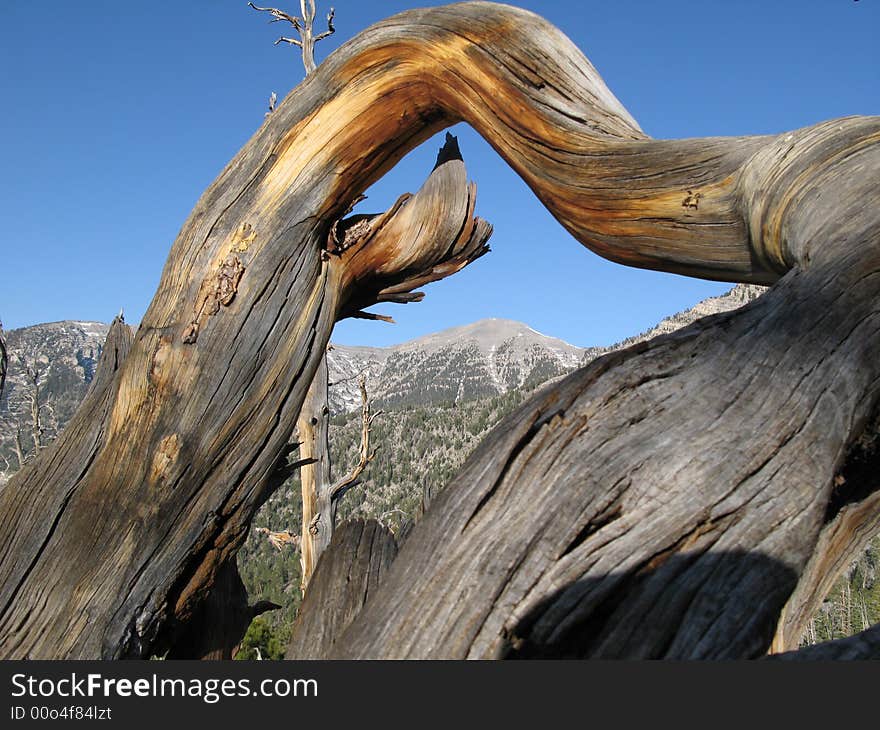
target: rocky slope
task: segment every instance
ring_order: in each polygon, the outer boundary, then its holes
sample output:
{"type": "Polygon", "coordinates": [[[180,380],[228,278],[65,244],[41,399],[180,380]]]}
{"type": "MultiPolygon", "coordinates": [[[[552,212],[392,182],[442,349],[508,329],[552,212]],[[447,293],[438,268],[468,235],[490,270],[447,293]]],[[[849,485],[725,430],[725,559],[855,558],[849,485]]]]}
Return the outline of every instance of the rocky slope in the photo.
{"type": "MultiPolygon", "coordinates": [[[[387,348],[332,345],[328,354],[331,412],[340,415],[358,408],[360,400],[358,377],[365,373],[371,399],[382,409],[450,405],[500,396],[515,390],[529,390],[544,382],[560,376],[609,351],[685,326],[699,317],[735,308],[757,297],[763,288],[739,284],[725,295],[702,301],[693,308],[665,319],[652,330],[606,348],[581,348],[538,332],[522,323],[503,319],[488,319],[446,330],[387,348]]],[[[6,336],[11,361],[6,390],[0,399],[0,482],[20,465],[15,444],[17,436],[24,458],[34,451],[32,406],[37,398],[44,441],[51,441],[68,421],[90,384],[109,326],[98,322],[64,321],[7,331],[6,336]],[[32,376],[37,375],[36,389],[32,376]]]]}
{"type": "Polygon", "coordinates": [[[9,358],[9,368],[5,389],[0,398],[0,485],[19,465],[18,449],[25,458],[33,452],[35,439],[34,430],[34,413],[39,412],[40,439],[46,443],[53,440],[70,419],[86,392],[93,378],[109,325],[95,322],[63,321],[9,331],[5,333],[9,358]]]}
{"type": "Polygon", "coordinates": [[[334,345],[328,355],[331,386],[330,393],[331,410],[335,413],[351,410],[359,405],[358,375],[364,372],[371,397],[383,407],[456,403],[505,393],[513,389],[537,384],[572,370],[583,362],[585,350],[540,333],[522,323],[503,319],[485,319],[466,326],[456,327],[387,348],[374,348],[334,345]]]}
{"type": "Polygon", "coordinates": [[[459,403],[464,401],[500,395],[519,388],[529,388],[566,373],[608,352],[679,329],[705,316],[735,309],[756,299],[765,289],[754,285],[738,285],[723,295],[703,300],[691,308],[666,318],[650,330],[607,347],[582,348],[540,333],[522,323],[504,319],[486,319],[464,326],[452,328],[387,348],[379,348],[333,345],[328,356],[331,386],[329,395],[331,411],[337,414],[356,409],[360,401],[357,378],[365,373],[370,396],[382,407],[459,403]]]}

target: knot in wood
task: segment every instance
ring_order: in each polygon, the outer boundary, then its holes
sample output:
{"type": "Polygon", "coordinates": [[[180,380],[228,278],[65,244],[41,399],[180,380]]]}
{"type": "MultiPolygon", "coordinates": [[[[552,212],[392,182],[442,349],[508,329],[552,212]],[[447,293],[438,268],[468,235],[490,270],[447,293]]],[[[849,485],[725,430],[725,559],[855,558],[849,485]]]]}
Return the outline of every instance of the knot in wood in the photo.
{"type": "Polygon", "coordinates": [[[238,285],[244,272],[244,267],[238,257],[231,253],[221,265],[217,275],[217,283],[212,314],[216,313],[221,305],[228,306],[236,295],[238,285]]]}
{"type": "Polygon", "coordinates": [[[695,193],[689,189],[686,196],[682,202],[682,208],[698,210],[699,202],[703,195],[702,193],[698,192],[695,193]]]}
{"type": "Polygon", "coordinates": [[[310,522],[308,528],[308,532],[312,535],[317,535],[319,532],[319,526],[318,524],[320,520],[321,514],[320,512],[317,512],[310,522]]]}

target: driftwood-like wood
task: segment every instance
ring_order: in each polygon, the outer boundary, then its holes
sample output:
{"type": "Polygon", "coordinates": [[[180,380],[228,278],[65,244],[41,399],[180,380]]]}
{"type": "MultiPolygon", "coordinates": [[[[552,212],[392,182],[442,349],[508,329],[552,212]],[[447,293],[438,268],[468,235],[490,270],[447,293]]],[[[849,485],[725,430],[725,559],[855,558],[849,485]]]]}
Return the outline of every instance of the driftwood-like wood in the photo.
{"type": "Polygon", "coordinates": [[[842,562],[840,551],[858,543],[848,537],[861,521],[840,521],[844,511],[873,508],[879,460],[874,441],[880,361],[880,240],[866,201],[877,201],[880,119],[850,119],[808,130],[805,145],[788,161],[784,152],[797,136],[783,137],[750,161],[741,181],[745,210],[758,210],[759,222],[749,221],[753,237],[768,232],[781,236],[783,249],[799,263],[762,297],[738,312],[707,318],[683,330],[602,358],[526,403],[492,434],[409,536],[384,585],[338,643],[337,655],[351,657],[614,657],[737,658],[761,656],[769,648],[782,608],[803,577],[807,584],[817,579],[808,561],[842,562]],[[758,169],[769,169],[770,179],[749,193],[758,169]]]}
{"type": "MultiPolygon", "coordinates": [[[[474,215],[476,187],[469,183],[454,141],[449,141],[435,169],[417,194],[402,196],[386,213],[339,219],[351,203],[340,204],[339,216],[311,214],[288,195],[271,198],[293,222],[282,223],[253,198],[253,179],[238,168],[257,151],[270,157],[259,164],[265,174],[276,156],[255,142],[243,151],[200,202],[175,244],[156,296],[139,329],[126,364],[114,381],[105,437],[95,449],[71,424],[51,451],[67,454],[66,466],[46,474],[45,459],[15,475],[0,495],[0,515],[9,520],[0,532],[0,656],[132,658],[166,653],[188,624],[201,622],[219,571],[241,546],[257,508],[289,472],[290,438],[306,392],[326,348],[334,322],[378,301],[418,301],[417,287],[449,276],[485,253],[492,226],[474,215]],[[232,193],[227,175],[250,191],[232,193]]],[[[83,418],[99,416],[89,404],[82,409],[83,418]]],[[[280,114],[284,104],[262,126],[266,131],[280,114]]]]}
{"type": "MultiPolygon", "coordinates": [[[[24,572],[21,568],[13,573],[7,572],[19,559],[40,554],[44,550],[46,533],[55,525],[40,524],[40,520],[62,513],[71,499],[73,488],[59,489],[59,485],[69,484],[71,474],[84,474],[107,441],[109,420],[116,394],[117,376],[129,353],[133,340],[131,328],[118,316],[112,323],[105,341],[94,378],[79,408],[65,428],[64,435],[51,444],[39,457],[27,463],[10,480],[0,494],[4,514],[17,516],[19,530],[12,524],[4,525],[1,560],[6,567],[2,591],[9,592],[16,587],[13,582],[24,572]]],[[[63,601],[63,597],[43,596],[42,601],[63,601]]]]}
{"type": "Polygon", "coordinates": [[[839,502],[855,506],[870,497],[835,479],[875,413],[880,362],[877,197],[880,119],[859,117],[835,120],[779,136],[661,141],[648,139],[583,56],[559,31],[529,12],[486,2],[406,12],[374,26],[344,45],[281,103],[200,200],[172,248],[157,292],[114,384],[101,441],[91,450],[71,431],[0,493],[0,656],[141,657],[162,648],[169,625],[185,624],[197,613],[219,570],[241,545],[253,514],[266,497],[335,321],[377,301],[411,301],[413,288],[450,274],[484,252],[487,226],[473,216],[473,197],[460,161],[441,163],[418,194],[377,217],[340,219],[359,194],[413,146],[462,119],[487,139],[575,238],[605,257],[626,264],[709,278],[776,285],[744,311],[712,317],[681,332],[607,356],[536,396],[496,430],[413,530],[387,577],[332,650],[343,656],[610,656],[741,657],[762,655],[839,502]],[[70,453],[62,470],[52,454],[70,453]]]}
{"type": "Polygon", "coordinates": [[[845,467],[835,478],[835,488],[840,490],[838,494],[833,494],[830,506],[813,554],[804,570],[796,589],[788,601],[779,622],[772,646],[774,652],[796,650],[812,617],[832,588],[834,583],[852,561],[880,531],[880,459],[877,454],[877,421],[857,441],[847,458],[845,467]]]}
{"type": "Polygon", "coordinates": [[[358,614],[369,596],[378,589],[397,553],[397,548],[393,534],[374,520],[344,522],[334,533],[326,557],[319,560],[293,629],[292,639],[286,653],[287,659],[313,659],[327,656],[352,619],[358,614]]]}

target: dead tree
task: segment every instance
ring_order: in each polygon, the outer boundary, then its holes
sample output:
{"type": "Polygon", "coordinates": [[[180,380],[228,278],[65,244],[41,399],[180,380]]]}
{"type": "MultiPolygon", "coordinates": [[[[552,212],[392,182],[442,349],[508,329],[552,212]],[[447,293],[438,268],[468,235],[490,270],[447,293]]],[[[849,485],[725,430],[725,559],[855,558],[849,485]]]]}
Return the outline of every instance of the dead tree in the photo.
{"type": "MultiPolygon", "coordinates": [[[[302,527],[300,543],[302,573],[301,587],[304,592],[319,555],[328,544],[335,519],[335,504],[333,520],[325,503],[322,512],[318,505],[330,483],[331,465],[329,441],[328,369],[325,354],[301,409],[297,426],[301,456],[310,461],[300,469],[302,501],[302,527]]],[[[327,18],[328,31],[315,37],[313,27],[316,12],[314,0],[300,0],[302,17],[296,17],[276,8],[264,8],[248,3],[254,10],[271,13],[274,22],[289,22],[299,34],[299,39],[280,37],[274,45],[284,42],[301,48],[304,67],[307,75],[315,71],[314,44],[334,32],[333,22],[334,12],[332,8],[327,18]]],[[[273,91],[267,115],[274,111],[276,99],[273,91]]]]}
{"type": "Polygon", "coordinates": [[[328,384],[325,358],[310,389],[299,420],[299,434],[304,443],[318,445],[317,449],[307,455],[315,459],[315,463],[301,470],[303,509],[301,549],[302,575],[302,588],[304,593],[321,555],[329,546],[336,526],[339,502],[348,491],[359,484],[359,478],[377,452],[370,449],[370,435],[373,422],[381,412],[371,413],[371,406],[367,391],[365,375],[360,377],[359,384],[361,399],[361,436],[358,461],[351,470],[335,481],[331,479],[331,463],[329,451],[329,415],[327,391],[328,384]]]}
{"type": "Polygon", "coordinates": [[[301,590],[305,592],[319,556],[319,541],[329,526],[329,514],[324,510],[323,521],[318,505],[318,496],[331,481],[331,461],[329,444],[328,364],[325,351],[305,398],[297,422],[297,437],[300,442],[300,454],[313,462],[300,469],[300,478],[302,513],[300,551],[301,573],[301,590]]]}
{"type": "MultiPolygon", "coordinates": [[[[48,410],[51,416],[55,414],[50,403],[44,399],[42,386],[45,374],[45,369],[41,367],[39,362],[35,357],[31,362],[21,355],[18,355],[17,360],[26,380],[25,392],[24,396],[27,402],[28,414],[30,418],[30,431],[33,447],[32,453],[35,454],[44,448],[44,441],[45,425],[43,417],[43,411],[48,410]]],[[[17,443],[20,443],[20,431],[17,435],[17,443]]]]}
{"type": "MultiPolygon", "coordinates": [[[[13,471],[17,471],[21,469],[27,459],[22,439],[22,428],[19,422],[9,423],[4,425],[4,431],[6,436],[11,440],[14,454],[16,458],[17,466],[13,471]]],[[[8,461],[4,456],[6,463],[6,469],[3,471],[9,471],[11,466],[8,461]]]]}
{"type": "Polygon", "coordinates": [[[249,1],[248,5],[255,10],[270,13],[273,17],[270,23],[285,22],[291,24],[298,34],[300,38],[293,38],[282,36],[275,41],[275,45],[285,43],[301,48],[302,58],[307,75],[316,70],[316,64],[314,58],[314,47],[316,43],[332,35],[335,31],[333,24],[335,13],[332,7],[327,16],[327,30],[317,35],[314,34],[314,23],[316,12],[314,0],[300,0],[302,17],[293,16],[277,8],[259,7],[249,1]]]}
{"type": "MultiPolygon", "coordinates": [[[[59,429],[53,405],[46,395],[45,380],[48,370],[48,365],[44,366],[36,355],[26,356],[20,353],[15,353],[14,360],[22,381],[19,386],[7,393],[6,402],[9,410],[19,412],[15,418],[7,418],[2,426],[5,435],[11,442],[19,470],[25,462],[38,454],[47,444],[47,432],[54,434],[59,429]],[[30,442],[27,441],[26,434],[30,436],[30,442]]],[[[7,470],[10,467],[7,459],[7,470]]]]}
{"type": "MultiPolygon", "coordinates": [[[[161,655],[176,626],[193,622],[218,573],[239,548],[257,508],[266,498],[336,321],[382,299],[411,300],[414,287],[450,274],[484,253],[488,227],[473,216],[474,197],[460,160],[441,162],[419,192],[376,217],[339,219],[362,191],[413,147],[450,123],[466,120],[497,150],[576,239],[613,261],[694,276],[773,285],[766,295],[740,310],[707,318],[683,330],[607,355],[537,394],[492,433],[428,510],[342,636],[321,655],[388,657],[757,657],[768,651],[784,610],[800,611],[821,571],[860,544],[862,527],[876,518],[880,363],[880,242],[877,231],[880,118],[837,119],[781,135],[663,141],[647,138],[581,53],[559,31],[527,11],[479,2],[412,11],[371,27],[340,48],[283,101],[202,197],[174,243],[158,289],[124,361],[90,397],[54,446],[14,476],[0,495],[0,648],[3,657],[113,657],[161,655]]],[[[386,558],[369,554],[352,570],[377,570],[386,558]]],[[[329,548],[321,560],[331,566],[346,557],[329,548]]],[[[308,591],[323,591],[317,572],[308,591]]]]}

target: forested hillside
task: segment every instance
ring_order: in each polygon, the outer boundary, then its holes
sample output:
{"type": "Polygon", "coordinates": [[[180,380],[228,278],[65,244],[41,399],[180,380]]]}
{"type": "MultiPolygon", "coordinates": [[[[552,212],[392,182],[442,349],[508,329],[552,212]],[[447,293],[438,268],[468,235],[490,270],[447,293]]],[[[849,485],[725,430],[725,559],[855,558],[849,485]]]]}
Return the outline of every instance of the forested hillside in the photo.
{"type": "MultiPolygon", "coordinates": [[[[372,441],[378,451],[362,476],[363,484],[346,493],[340,508],[340,520],[350,517],[372,517],[387,525],[400,537],[409,522],[418,518],[425,500],[444,486],[487,432],[526,396],[524,388],[503,394],[457,404],[419,405],[386,408],[373,424],[372,441]]],[[[279,550],[271,546],[262,533],[252,533],[239,555],[239,568],[252,600],[268,599],[282,605],[283,609],[257,618],[246,640],[260,645],[262,654],[280,658],[287,640],[289,628],[300,602],[300,565],[298,552],[288,547],[279,550]]],[[[255,521],[255,526],[300,533],[301,503],[299,479],[295,476],[268,500],[255,521]]],[[[353,413],[336,416],[331,423],[331,450],[335,473],[355,464],[360,443],[360,415],[353,413]]]]}

